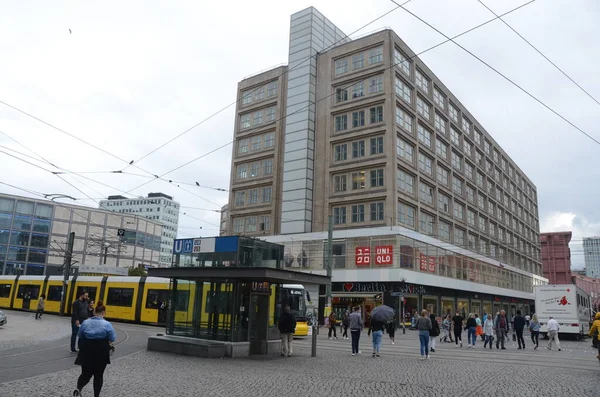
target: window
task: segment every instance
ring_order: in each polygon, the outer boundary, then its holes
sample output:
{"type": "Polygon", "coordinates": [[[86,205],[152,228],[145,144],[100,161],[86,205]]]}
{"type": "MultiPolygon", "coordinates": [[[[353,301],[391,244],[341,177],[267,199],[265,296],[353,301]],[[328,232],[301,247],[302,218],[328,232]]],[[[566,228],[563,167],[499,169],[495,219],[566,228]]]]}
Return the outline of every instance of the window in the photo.
{"type": "Polygon", "coordinates": [[[430,120],[430,105],[429,105],[423,100],[418,96],[417,97],[417,112],[427,120],[430,120]]]}
{"type": "Polygon", "coordinates": [[[480,209],[484,211],[485,211],[485,201],[486,201],[485,197],[479,194],[478,197],[478,204],[480,209]]]}
{"type": "Polygon", "coordinates": [[[370,206],[370,217],[371,221],[380,221],[384,220],[384,203],[382,202],[378,202],[376,203],[371,203],[370,206]]]}
{"type": "Polygon", "coordinates": [[[414,149],[412,145],[400,138],[397,138],[397,155],[412,164],[413,162],[413,153],[414,149]]]}
{"type": "Polygon", "coordinates": [[[475,225],[475,212],[469,209],[467,211],[467,221],[468,225],[474,227],[475,225]]]}
{"type": "Polygon", "coordinates": [[[252,103],[252,90],[247,90],[242,92],[242,104],[244,105],[252,103]]]}
{"type": "Polygon", "coordinates": [[[493,237],[495,237],[496,233],[496,225],[490,222],[489,225],[489,235],[493,237]]]}
{"type": "Polygon", "coordinates": [[[436,112],[435,115],[434,121],[435,129],[445,135],[446,133],[446,121],[441,115],[436,112]]]}
{"type": "Polygon", "coordinates": [[[273,106],[266,109],[266,121],[269,122],[274,121],[275,119],[275,107],[273,106]]]}
{"type": "Polygon", "coordinates": [[[262,124],[262,111],[256,111],[254,115],[253,125],[256,126],[262,124]]]}
{"type": "Polygon", "coordinates": [[[342,131],[347,129],[347,115],[343,114],[345,115],[340,115],[336,116],[335,121],[335,130],[338,131],[342,131]]]}
{"type": "Polygon", "coordinates": [[[247,217],[245,221],[245,232],[256,232],[257,228],[257,217],[255,216],[249,216],[251,217],[247,217]]]}
{"type": "Polygon", "coordinates": [[[453,151],[452,152],[451,157],[451,162],[453,167],[458,170],[462,170],[462,157],[457,153],[453,151]]]}
{"type": "Polygon", "coordinates": [[[346,207],[336,207],[334,208],[333,209],[333,214],[334,214],[333,218],[334,224],[345,224],[346,222],[346,207]]]}
{"type": "Polygon", "coordinates": [[[252,178],[259,176],[260,163],[259,162],[255,162],[250,164],[249,175],[252,178]]]}
{"type": "Polygon", "coordinates": [[[270,229],[271,217],[268,215],[263,215],[258,219],[260,219],[260,223],[259,228],[260,231],[269,231],[270,229]]]}
{"type": "Polygon", "coordinates": [[[462,221],[463,219],[464,221],[464,205],[460,204],[461,203],[454,202],[453,206],[454,218],[462,221]]]}
{"type": "Polygon", "coordinates": [[[431,141],[432,133],[420,124],[418,124],[418,140],[425,145],[430,148],[431,148],[431,141]]]}
{"type": "Polygon", "coordinates": [[[241,116],[240,127],[242,129],[246,129],[251,127],[250,116],[249,114],[246,114],[241,116]]]}
{"type": "Polygon", "coordinates": [[[463,115],[462,120],[462,129],[464,133],[469,134],[470,132],[470,123],[463,115]]]}
{"type": "Polygon", "coordinates": [[[274,82],[270,82],[267,86],[267,97],[272,97],[277,95],[278,83],[277,81],[272,81],[274,82]]]}
{"type": "MultiPolygon", "coordinates": [[[[475,130],[474,133],[475,142],[477,145],[481,145],[482,137],[481,133],[479,131],[475,130]]],[[[463,120],[464,122],[464,119],[463,120]]]]}
{"type": "Polygon", "coordinates": [[[500,228],[498,228],[498,237],[499,241],[503,242],[504,240],[504,229],[500,228]]]}
{"type": "Polygon", "coordinates": [[[250,189],[248,192],[248,204],[254,204],[258,203],[258,189],[250,189]]]}
{"type": "Polygon", "coordinates": [[[438,138],[437,140],[436,138],[436,152],[438,155],[446,160],[447,160],[448,146],[447,144],[442,141],[438,138]]]}
{"type": "Polygon", "coordinates": [[[464,143],[463,148],[464,152],[467,156],[472,157],[472,144],[465,140],[462,142],[464,143]]]}
{"type": "Polygon", "coordinates": [[[274,141],[275,137],[274,133],[268,133],[264,135],[264,146],[265,148],[269,148],[274,146],[274,141]]]}
{"type": "Polygon", "coordinates": [[[353,190],[364,189],[365,187],[365,182],[366,178],[365,173],[364,171],[358,171],[360,172],[356,172],[352,173],[352,188],[353,190]]]}
{"type": "Polygon", "coordinates": [[[445,185],[443,186],[448,186],[449,175],[449,171],[442,167],[438,165],[437,168],[437,179],[439,183],[445,185]]]}
{"type": "Polygon", "coordinates": [[[245,191],[237,191],[239,192],[235,192],[235,203],[236,207],[243,206],[245,205],[245,191]]]}
{"type": "Polygon", "coordinates": [[[398,221],[399,223],[413,228],[415,224],[415,210],[412,206],[399,202],[398,205],[398,221]]]}
{"type": "MultiPolygon", "coordinates": [[[[484,140],[484,150],[487,155],[491,155],[491,145],[488,140],[484,140]]],[[[512,175],[511,176],[512,178],[512,175]]]]}
{"type": "Polygon", "coordinates": [[[355,98],[359,98],[364,96],[364,82],[363,81],[356,83],[353,87],[353,93],[352,97],[355,98]]]}
{"type": "Polygon", "coordinates": [[[376,106],[378,107],[374,107],[370,108],[370,123],[375,123],[382,122],[384,121],[383,114],[383,106],[376,106]]]}
{"type": "Polygon", "coordinates": [[[439,224],[439,238],[446,241],[450,241],[450,224],[440,221],[439,224]]]}
{"type": "Polygon", "coordinates": [[[438,192],[438,210],[449,214],[450,212],[450,198],[447,196],[443,194],[438,192]]]}
{"type": "Polygon", "coordinates": [[[484,183],[485,177],[482,173],[478,171],[477,174],[477,183],[478,187],[484,189],[484,183]]]}
{"type": "Polygon", "coordinates": [[[352,143],[352,157],[355,158],[364,157],[365,155],[365,142],[361,140],[362,141],[357,141],[352,143]]]}
{"type": "Polygon", "coordinates": [[[340,144],[334,146],[334,160],[337,161],[342,161],[347,159],[347,144],[340,144]]]}
{"type": "Polygon", "coordinates": [[[234,218],[233,221],[233,232],[236,233],[242,233],[244,229],[244,219],[242,218],[234,218]]]}
{"type": "Polygon", "coordinates": [[[449,106],[449,110],[450,116],[453,121],[458,124],[459,120],[459,112],[457,108],[454,105],[450,104],[449,106]]]}
{"type": "Polygon", "coordinates": [[[466,190],[466,195],[467,199],[470,203],[474,204],[475,200],[475,195],[474,190],[471,186],[467,185],[466,190]]]}
{"type": "Polygon", "coordinates": [[[384,137],[376,137],[370,139],[370,154],[373,155],[379,154],[383,153],[384,149],[383,145],[384,141],[384,137]]]}
{"type": "Polygon", "coordinates": [[[237,166],[237,179],[239,180],[248,178],[247,177],[247,165],[243,164],[237,166]]]}
{"type": "Polygon", "coordinates": [[[488,212],[491,216],[495,216],[495,209],[496,207],[494,203],[490,201],[488,205],[488,212]]]}
{"type": "Polygon", "coordinates": [[[497,164],[499,162],[499,158],[500,156],[498,151],[496,150],[494,150],[493,155],[494,160],[497,164]]]}
{"type": "Polygon", "coordinates": [[[370,179],[371,187],[380,187],[384,185],[384,173],[383,169],[377,169],[375,170],[371,170],[370,173],[370,179]]]}
{"type": "Polygon", "coordinates": [[[264,87],[260,87],[256,89],[254,95],[254,100],[258,101],[263,99],[264,97],[264,87]]]}
{"type": "Polygon", "coordinates": [[[420,231],[433,236],[434,222],[435,224],[434,217],[428,214],[421,212],[419,218],[420,222],[420,231]]]}
{"type": "Polygon", "coordinates": [[[486,223],[487,225],[486,219],[480,216],[479,219],[479,230],[483,232],[486,232],[486,223]]]}
{"type": "Polygon", "coordinates": [[[271,175],[273,172],[273,160],[271,159],[267,159],[269,160],[263,160],[263,175],[271,175]]]}
{"type": "Polygon", "coordinates": [[[268,186],[270,187],[263,187],[262,190],[262,201],[263,203],[267,203],[271,202],[272,191],[272,187],[268,186]]]}
{"type": "Polygon", "coordinates": [[[395,90],[397,95],[408,104],[411,104],[411,88],[408,87],[401,79],[397,78],[396,79],[396,83],[395,90]]]}
{"type": "Polygon", "coordinates": [[[361,110],[362,111],[356,111],[352,113],[352,117],[353,127],[354,128],[360,127],[365,125],[365,112],[361,110]]]}
{"type": "Polygon", "coordinates": [[[415,71],[415,79],[416,85],[424,91],[428,93],[429,91],[429,81],[427,77],[420,71],[417,68],[415,71]]]}
{"type": "Polygon", "coordinates": [[[454,239],[455,246],[456,245],[463,247],[464,245],[464,241],[465,231],[461,229],[457,228],[455,228],[454,239]]]}
{"type": "Polygon", "coordinates": [[[419,184],[419,196],[421,201],[430,205],[433,205],[433,188],[426,184],[421,181],[419,184]]]}
{"type": "Polygon", "coordinates": [[[398,169],[397,173],[398,185],[400,190],[409,194],[412,196],[414,193],[414,187],[415,177],[405,172],[404,170],[398,169]]]}
{"type": "Polygon", "coordinates": [[[248,153],[249,149],[249,140],[247,139],[240,139],[238,142],[238,154],[243,154],[248,153]]]}
{"type": "Polygon", "coordinates": [[[348,72],[348,60],[346,59],[340,59],[335,61],[335,74],[336,76],[348,72]]]}
{"type": "Polygon", "coordinates": [[[408,132],[412,134],[412,130],[413,118],[406,113],[401,108],[397,107],[396,110],[396,123],[401,126],[400,127],[404,129],[408,132]]]}
{"type": "Polygon", "coordinates": [[[382,47],[377,47],[379,48],[371,49],[369,52],[369,63],[372,64],[378,63],[383,61],[383,57],[382,55],[383,51],[382,47]]]}
{"type": "Polygon", "coordinates": [[[372,94],[376,93],[383,92],[383,77],[381,76],[376,76],[378,77],[371,78],[369,86],[369,93],[372,94]]]}
{"type": "Polygon", "coordinates": [[[364,66],[364,54],[362,53],[358,54],[353,55],[352,60],[353,66],[353,70],[357,70],[363,68],[364,66]]]}
{"type": "Polygon", "coordinates": [[[419,168],[420,170],[429,175],[432,176],[432,159],[420,152],[418,156],[419,168]]]}
{"type": "Polygon", "coordinates": [[[435,88],[433,98],[434,96],[434,103],[443,109],[445,108],[445,96],[439,89],[435,88]]]}
{"type": "Polygon", "coordinates": [[[352,213],[352,223],[364,222],[365,218],[365,208],[364,204],[360,204],[358,205],[352,205],[351,209],[352,213]]]}
{"type": "Polygon", "coordinates": [[[463,181],[457,177],[455,176],[453,176],[453,189],[454,193],[459,194],[457,195],[462,195],[463,191],[463,181]]]}
{"type": "Polygon", "coordinates": [[[108,288],[108,291],[106,305],[112,306],[131,307],[133,302],[134,288],[108,288]]]}
{"type": "Polygon", "coordinates": [[[257,151],[261,149],[262,137],[261,135],[252,137],[251,141],[252,143],[252,151],[257,151]]]}
{"type": "Polygon", "coordinates": [[[453,128],[451,128],[450,133],[451,142],[457,146],[460,147],[460,134],[453,128]]]}
{"type": "Polygon", "coordinates": [[[394,58],[395,56],[395,64],[406,76],[410,76],[410,62],[408,58],[402,53],[399,50],[395,49],[394,58]]]}
{"type": "Polygon", "coordinates": [[[348,100],[348,90],[345,88],[336,88],[336,103],[338,103],[343,102],[348,100]]]}

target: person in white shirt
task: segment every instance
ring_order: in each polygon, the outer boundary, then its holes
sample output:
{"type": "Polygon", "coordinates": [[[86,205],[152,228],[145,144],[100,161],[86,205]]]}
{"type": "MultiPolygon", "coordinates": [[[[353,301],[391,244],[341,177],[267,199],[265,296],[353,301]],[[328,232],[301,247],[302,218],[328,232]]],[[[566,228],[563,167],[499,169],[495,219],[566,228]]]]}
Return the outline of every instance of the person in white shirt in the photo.
{"type": "Polygon", "coordinates": [[[551,346],[553,341],[555,342],[556,346],[558,349],[558,351],[561,351],[560,344],[558,336],[559,326],[558,321],[554,320],[552,316],[548,317],[550,318],[547,325],[549,341],[547,347],[548,350],[552,350],[551,346]]]}

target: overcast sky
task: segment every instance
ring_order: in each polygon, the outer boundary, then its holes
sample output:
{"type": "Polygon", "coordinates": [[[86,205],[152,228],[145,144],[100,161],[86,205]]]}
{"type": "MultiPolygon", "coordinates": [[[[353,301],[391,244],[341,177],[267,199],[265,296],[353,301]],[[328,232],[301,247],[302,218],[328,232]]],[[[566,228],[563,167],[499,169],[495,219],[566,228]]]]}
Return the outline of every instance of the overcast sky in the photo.
{"type": "MultiPolygon", "coordinates": [[[[227,3],[200,1],[13,2],[3,5],[0,15],[0,76],[0,99],[128,161],[135,160],[236,100],[236,84],[246,76],[288,61],[289,15],[312,4],[347,34],[395,7],[390,1],[323,0],[286,2],[261,0],[233,1],[227,3]]],[[[538,187],[541,231],[573,230],[572,259],[574,267],[583,267],[582,236],[600,235],[599,178],[600,146],[449,42],[421,56],[424,61],[471,112],[538,187]]],[[[600,25],[600,2],[592,0],[555,1],[538,0],[504,18],[596,98],[600,100],[600,76],[598,72],[600,25]]],[[[600,141],[600,106],[578,89],[503,24],[497,20],[456,40],[600,141]]],[[[78,172],[119,170],[128,165],[0,103],[0,129],[59,167],[78,172]]],[[[140,175],[161,174],[232,141],[235,106],[231,107],[140,162],[126,171],[140,175]]],[[[493,17],[477,0],[412,0],[406,7],[448,35],[455,35],[493,17]]],[[[42,193],[64,193],[82,199],[87,197],[49,173],[0,153],[0,181],[42,193]]],[[[165,177],[173,180],[225,188],[229,185],[231,149],[231,144],[165,177]]],[[[417,53],[445,39],[400,8],[355,35],[362,35],[386,26],[392,28],[417,53]]],[[[132,192],[140,196],[157,190],[172,195],[184,206],[213,210],[227,202],[227,192],[184,186],[191,194],[167,182],[156,180],[132,192]]],[[[87,174],[111,188],[80,178],[65,178],[94,199],[128,191],[150,179],[133,175],[87,174]]],[[[180,235],[218,235],[219,213],[184,208],[180,217],[180,235]]],[[[527,1],[485,0],[498,15],[527,1]]],[[[1,133],[0,145],[33,156],[1,133]]],[[[28,194],[0,184],[1,193],[28,194]]],[[[97,207],[95,202],[87,198],[78,203],[97,207]]],[[[55,171],[49,164],[35,163],[55,171]]]]}

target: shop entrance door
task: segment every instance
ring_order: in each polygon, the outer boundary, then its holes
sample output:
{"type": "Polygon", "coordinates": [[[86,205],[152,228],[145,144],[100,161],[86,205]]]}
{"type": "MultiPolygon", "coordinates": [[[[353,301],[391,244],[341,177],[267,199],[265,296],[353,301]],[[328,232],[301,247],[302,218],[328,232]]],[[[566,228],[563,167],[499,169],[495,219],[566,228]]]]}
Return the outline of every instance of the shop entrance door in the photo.
{"type": "Polygon", "coordinates": [[[249,332],[250,354],[267,354],[268,315],[269,311],[269,295],[250,294],[250,301],[249,324],[249,332]]]}

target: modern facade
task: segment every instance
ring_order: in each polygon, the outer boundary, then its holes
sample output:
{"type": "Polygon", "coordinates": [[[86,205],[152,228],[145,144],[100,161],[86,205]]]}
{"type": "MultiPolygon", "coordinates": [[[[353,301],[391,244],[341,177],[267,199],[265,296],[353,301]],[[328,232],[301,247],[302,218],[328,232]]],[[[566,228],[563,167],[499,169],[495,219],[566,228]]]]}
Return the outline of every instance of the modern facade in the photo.
{"type": "Polygon", "coordinates": [[[544,277],[548,279],[550,284],[569,284],[573,283],[573,274],[571,270],[571,252],[569,246],[572,236],[571,231],[563,232],[541,233],[540,236],[542,264],[544,277]]]}
{"type": "Polygon", "coordinates": [[[174,201],[172,196],[167,195],[163,193],[149,193],[146,198],[141,198],[129,199],[120,195],[109,196],[107,200],[100,201],[100,208],[121,213],[132,214],[152,220],[157,221],[163,225],[162,234],[160,244],[160,255],[159,262],[161,267],[170,266],[171,264],[173,242],[177,235],[180,206],[178,202],[174,201]]]}
{"type": "Polygon", "coordinates": [[[585,263],[586,276],[594,278],[600,278],[600,237],[583,237],[583,244],[585,263]]]}
{"type": "Polygon", "coordinates": [[[226,236],[228,232],[228,228],[229,208],[229,204],[225,204],[227,205],[222,206],[220,212],[220,221],[219,236],[226,236]]]}
{"type": "Polygon", "coordinates": [[[160,241],[163,226],[157,220],[151,220],[132,214],[116,214],[108,211],[11,195],[0,194],[0,274],[9,275],[23,274],[30,275],[54,275],[61,274],[60,268],[63,264],[69,234],[74,231],[75,235],[72,261],[74,265],[104,265],[114,267],[136,267],[140,265],[158,266],[160,241]],[[119,229],[124,229],[124,236],[118,236],[119,229]]]}

